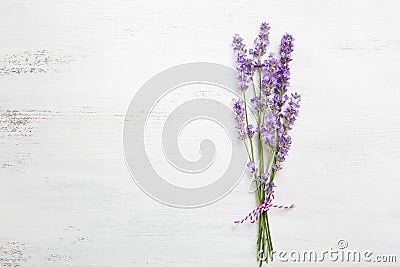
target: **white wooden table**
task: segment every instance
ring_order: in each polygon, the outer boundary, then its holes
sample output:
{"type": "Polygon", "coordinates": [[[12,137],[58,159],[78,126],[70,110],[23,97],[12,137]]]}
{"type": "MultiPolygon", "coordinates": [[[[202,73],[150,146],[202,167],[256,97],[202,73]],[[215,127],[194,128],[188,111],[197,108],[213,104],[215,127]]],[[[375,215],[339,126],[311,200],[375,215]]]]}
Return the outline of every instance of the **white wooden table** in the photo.
{"type": "MultiPolygon", "coordinates": [[[[122,133],[125,112],[135,92],[143,83],[162,70],[183,63],[201,61],[233,66],[233,57],[230,45],[233,33],[241,33],[248,42],[253,39],[261,22],[268,21],[271,25],[271,41],[276,48],[282,34],[287,31],[296,37],[292,70],[292,87],[303,94],[301,115],[293,133],[293,148],[280,176],[277,201],[297,203],[291,212],[271,211],[272,229],[275,247],[281,250],[323,250],[335,246],[339,238],[347,240],[351,249],[369,249],[376,254],[397,255],[400,262],[400,209],[398,205],[400,185],[398,166],[400,159],[400,50],[399,17],[400,3],[396,1],[191,1],[54,1],[40,2],[3,0],[0,4],[0,265],[9,266],[255,266],[256,225],[233,226],[232,221],[245,215],[255,204],[254,197],[247,192],[248,180],[244,179],[229,195],[214,204],[199,209],[177,209],[158,203],[142,192],[132,180],[124,161],[122,133]]],[[[379,266],[396,266],[396,264],[375,264],[379,266]]]]}

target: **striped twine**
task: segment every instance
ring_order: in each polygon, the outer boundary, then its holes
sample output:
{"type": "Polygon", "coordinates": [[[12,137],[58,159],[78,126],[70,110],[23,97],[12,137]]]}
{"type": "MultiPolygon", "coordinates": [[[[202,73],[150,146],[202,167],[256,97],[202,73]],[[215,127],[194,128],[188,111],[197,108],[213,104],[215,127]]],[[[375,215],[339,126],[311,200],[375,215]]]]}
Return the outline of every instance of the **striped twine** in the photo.
{"type": "Polygon", "coordinates": [[[272,202],[274,198],[274,191],[272,190],[268,190],[267,187],[267,183],[265,186],[265,191],[267,194],[263,203],[254,209],[245,217],[241,220],[237,221],[234,221],[234,224],[241,224],[245,222],[246,220],[250,220],[251,223],[255,223],[258,219],[260,215],[264,212],[268,211],[271,208],[285,209],[289,209],[294,208],[294,204],[293,204],[289,206],[278,205],[272,204],[272,202]]]}

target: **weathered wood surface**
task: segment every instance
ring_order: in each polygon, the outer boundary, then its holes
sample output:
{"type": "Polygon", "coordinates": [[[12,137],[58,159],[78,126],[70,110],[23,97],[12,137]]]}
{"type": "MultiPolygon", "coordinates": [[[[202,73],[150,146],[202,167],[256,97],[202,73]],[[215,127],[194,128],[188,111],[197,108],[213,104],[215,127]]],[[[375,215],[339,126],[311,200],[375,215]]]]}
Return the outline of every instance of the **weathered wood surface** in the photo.
{"type": "Polygon", "coordinates": [[[0,264],[7,266],[255,266],[256,225],[233,226],[232,221],[245,215],[255,205],[253,196],[247,193],[248,180],[244,180],[226,197],[212,205],[197,209],[177,209],[160,204],[143,193],[132,180],[124,161],[122,142],[124,114],[133,95],[144,82],[160,71],[178,64],[197,61],[209,61],[232,66],[231,36],[238,31],[248,40],[252,40],[261,21],[268,20],[272,26],[271,40],[275,47],[284,32],[289,31],[296,38],[292,84],[304,96],[300,118],[293,133],[293,149],[279,178],[278,200],[284,203],[295,201],[297,207],[290,212],[272,211],[272,228],[276,249],[313,249],[320,251],[335,246],[338,238],[345,238],[353,249],[368,249],[378,254],[399,254],[400,241],[398,196],[400,188],[398,165],[400,158],[400,68],[399,1],[201,1],[197,2],[167,1],[60,1],[39,2],[2,0],[0,7],[0,264]]]}

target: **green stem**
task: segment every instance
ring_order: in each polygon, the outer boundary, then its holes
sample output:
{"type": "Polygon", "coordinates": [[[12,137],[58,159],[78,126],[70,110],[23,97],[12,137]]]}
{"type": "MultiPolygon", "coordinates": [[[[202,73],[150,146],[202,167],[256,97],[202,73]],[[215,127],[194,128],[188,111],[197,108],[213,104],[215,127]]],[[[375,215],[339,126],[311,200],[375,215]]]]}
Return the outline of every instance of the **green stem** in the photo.
{"type": "MultiPolygon", "coordinates": [[[[246,95],[244,91],[243,94],[244,102],[245,114],[246,126],[248,126],[249,125],[248,120],[247,108],[247,104],[246,95]]],[[[250,139],[251,152],[251,156],[252,156],[251,160],[254,161],[254,150],[253,145],[252,138],[248,138],[250,139]]]]}
{"type": "MultiPolygon", "coordinates": [[[[258,249],[258,253],[263,252],[262,254],[265,259],[266,263],[268,263],[270,258],[272,259],[272,253],[273,249],[271,236],[268,215],[267,211],[260,215],[259,222],[259,230],[258,249]]],[[[259,156],[260,162],[259,167],[260,171],[260,175],[264,173],[269,167],[271,163],[271,156],[269,153],[267,160],[267,169],[265,169],[264,149],[261,135],[259,132],[258,136],[259,150],[259,156]]],[[[259,206],[263,203],[265,199],[265,192],[263,186],[264,186],[261,182],[259,190],[263,193],[260,194],[263,195],[259,199],[259,206]]],[[[265,114],[263,111],[258,111],[258,126],[262,126],[265,114]]],[[[262,70],[260,67],[259,71],[259,79],[260,83],[259,92],[259,97],[261,101],[262,95],[262,70]]],[[[262,266],[263,262],[261,258],[259,266],[262,266]]]]}
{"type": "MultiPolygon", "coordinates": [[[[270,169],[271,165],[276,163],[277,157],[278,139],[276,144],[275,149],[268,153],[267,162],[265,166],[264,151],[264,145],[263,145],[261,133],[258,133],[258,145],[259,167],[259,171],[254,173],[254,176],[256,184],[256,189],[258,204],[260,205],[264,203],[266,195],[264,189],[264,184],[260,181],[258,181],[257,173],[261,174],[270,169]]],[[[258,249],[258,254],[264,257],[267,264],[271,258],[272,261],[272,256],[273,248],[271,235],[268,214],[269,213],[265,212],[260,215],[258,223],[258,237],[257,241],[258,249]]],[[[245,139],[244,141],[247,153],[250,161],[254,161],[255,157],[254,152],[253,139],[249,137],[250,152],[246,141],[245,139]]],[[[258,109],[257,114],[257,123],[260,127],[264,122],[265,112],[258,109]]],[[[246,128],[249,124],[247,109],[247,101],[245,92],[243,92],[244,106],[245,110],[246,128]]],[[[261,101],[262,93],[262,70],[261,68],[258,69],[260,85],[258,93],[261,101]]],[[[270,182],[274,181],[276,170],[272,169],[271,173],[270,182]]],[[[256,90],[256,86],[253,79],[252,83],[253,87],[254,96],[257,96],[256,90]]],[[[261,267],[264,261],[263,259],[259,259],[259,266],[261,267]]],[[[280,99],[282,98],[282,94],[280,94],[280,99]]],[[[279,122],[280,124],[280,117],[279,122]]]]}

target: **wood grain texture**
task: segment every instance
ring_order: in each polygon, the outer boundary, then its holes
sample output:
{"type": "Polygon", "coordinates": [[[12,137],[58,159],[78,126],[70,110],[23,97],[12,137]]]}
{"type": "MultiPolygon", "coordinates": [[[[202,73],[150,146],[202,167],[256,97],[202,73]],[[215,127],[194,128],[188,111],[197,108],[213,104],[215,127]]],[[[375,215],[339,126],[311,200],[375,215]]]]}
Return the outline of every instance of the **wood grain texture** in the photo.
{"type": "MultiPolygon", "coordinates": [[[[293,149],[280,175],[277,202],[296,202],[296,208],[289,212],[271,211],[273,236],[276,248],[284,250],[327,249],[335,246],[338,238],[345,238],[352,249],[368,249],[378,254],[400,255],[400,210],[397,204],[400,185],[398,166],[400,159],[400,50],[399,19],[400,1],[388,1],[212,1],[187,2],[179,1],[55,1],[39,2],[2,0],[0,7],[0,265],[9,266],[255,266],[256,227],[252,225],[233,226],[232,221],[245,215],[255,204],[254,196],[247,192],[249,181],[245,179],[226,197],[212,205],[197,209],[177,209],[160,204],[143,193],[132,180],[124,161],[122,139],[124,115],[132,97],[144,82],[160,71],[178,64],[197,61],[221,63],[232,67],[231,36],[238,31],[250,42],[262,21],[269,21],[272,27],[271,40],[275,49],[283,32],[290,32],[296,39],[293,66],[292,86],[304,95],[301,115],[293,133],[293,149]]],[[[375,264],[379,266],[397,266],[388,264],[375,264]]]]}

